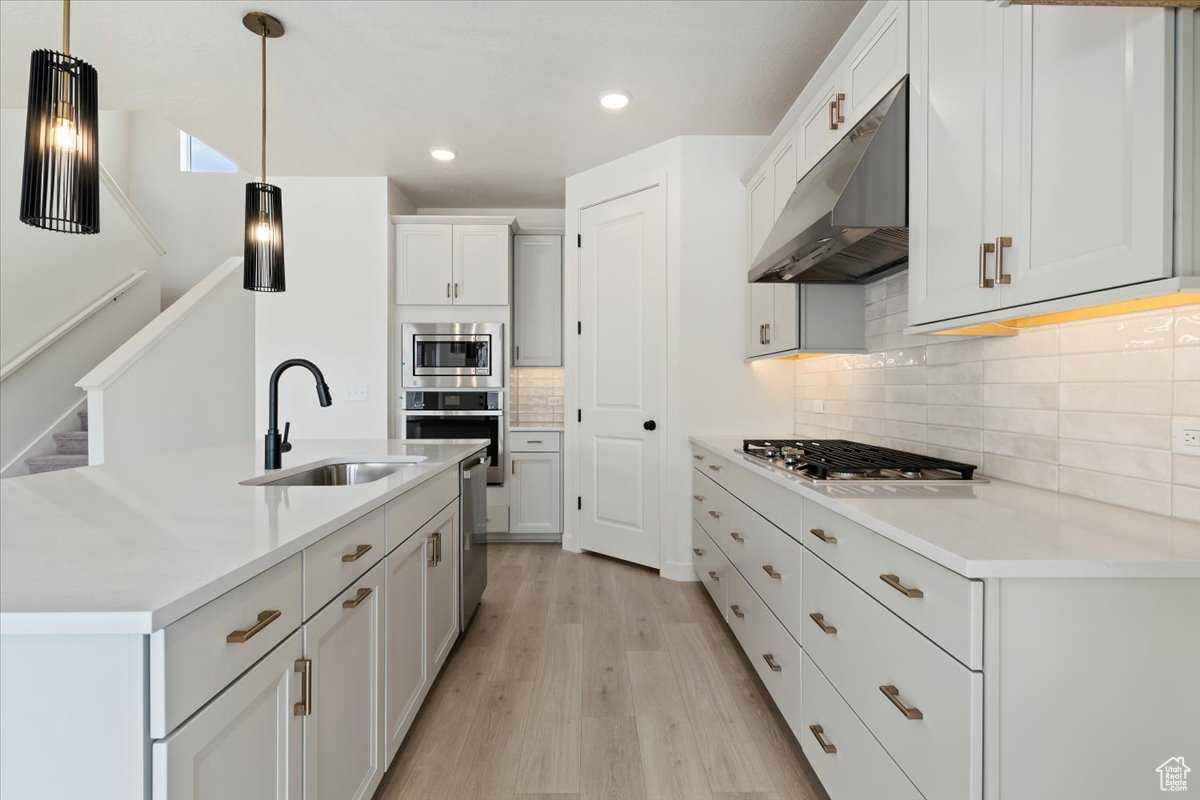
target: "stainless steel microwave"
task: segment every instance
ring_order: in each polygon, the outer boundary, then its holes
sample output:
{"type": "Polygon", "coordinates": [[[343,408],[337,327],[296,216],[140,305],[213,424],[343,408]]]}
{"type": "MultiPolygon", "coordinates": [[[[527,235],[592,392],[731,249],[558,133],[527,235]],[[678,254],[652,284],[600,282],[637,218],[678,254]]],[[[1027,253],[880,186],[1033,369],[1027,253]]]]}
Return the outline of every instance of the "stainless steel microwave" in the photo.
{"type": "Polygon", "coordinates": [[[401,327],[401,386],[407,389],[434,388],[503,388],[505,384],[505,367],[503,333],[503,323],[403,323],[401,327]]]}

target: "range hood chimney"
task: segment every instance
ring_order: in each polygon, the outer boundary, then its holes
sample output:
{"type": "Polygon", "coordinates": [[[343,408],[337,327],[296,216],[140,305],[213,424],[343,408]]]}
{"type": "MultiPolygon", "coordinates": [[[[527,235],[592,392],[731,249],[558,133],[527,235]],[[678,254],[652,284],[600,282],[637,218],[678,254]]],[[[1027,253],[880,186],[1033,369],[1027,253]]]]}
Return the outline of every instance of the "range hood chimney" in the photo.
{"type": "Polygon", "coordinates": [[[748,275],[748,282],[863,283],[906,267],[908,254],[908,97],[905,77],[800,180],[760,250],[748,275]]]}

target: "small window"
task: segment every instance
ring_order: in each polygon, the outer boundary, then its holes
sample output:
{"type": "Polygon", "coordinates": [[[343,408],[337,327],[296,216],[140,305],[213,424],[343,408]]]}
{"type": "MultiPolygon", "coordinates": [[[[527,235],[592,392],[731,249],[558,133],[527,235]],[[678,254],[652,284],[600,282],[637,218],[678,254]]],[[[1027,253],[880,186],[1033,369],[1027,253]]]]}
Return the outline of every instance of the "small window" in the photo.
{"type": "Polygon", "coordinates": [[[237,172],[238,168],[235,163],[197,138],[181,130],[180,135],[180,170],[186,172],[229,173],[237,172]]]}

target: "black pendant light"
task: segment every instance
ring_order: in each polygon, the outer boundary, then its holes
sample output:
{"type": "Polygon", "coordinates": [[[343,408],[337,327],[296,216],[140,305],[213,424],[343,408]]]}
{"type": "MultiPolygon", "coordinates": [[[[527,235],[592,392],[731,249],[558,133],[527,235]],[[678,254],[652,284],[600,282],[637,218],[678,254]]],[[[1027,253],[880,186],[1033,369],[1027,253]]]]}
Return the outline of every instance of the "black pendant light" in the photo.
{"type": "Polygon", "coordinates": [[[283,25],[278,19],[265,13],[251,12],[244,16],[242,25],[261,38],[262,68],[262,181],[247,183],[245,198],[244,289],[265,292],[283,292],[285,287],[282,205],[280,188],[266,182],[266,39],[281,37],[284,33],[283,25]]]}
{"type": "Polygon", "coordinates": [[[91,234],[99,233],[99,180],[97,72],[92,66],[70,55],[70,0],[63,0],[63,52],[36,50],[31,54],[27,118],[20,210],[20,220],[29,225],[59,232],[91,234]]]}

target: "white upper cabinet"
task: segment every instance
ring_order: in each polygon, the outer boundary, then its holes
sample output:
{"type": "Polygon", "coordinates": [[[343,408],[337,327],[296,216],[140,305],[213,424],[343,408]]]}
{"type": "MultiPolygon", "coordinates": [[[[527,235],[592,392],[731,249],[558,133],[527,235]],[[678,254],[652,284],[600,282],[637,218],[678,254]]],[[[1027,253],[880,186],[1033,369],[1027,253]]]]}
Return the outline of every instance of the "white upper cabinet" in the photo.
{"type": "Polygon", "coordinates": [[[909,320],[914,323],[985,311],[997,307],[999,293],[985,289],[984,269],[990,269],[1000,216],[1001,99],[1001,56],[1004,10],[990,3],[913,2],[910,12],[910,141],[909,320]]]}
{"type": "Polygon", "coordinates": [[[856,124],[903,78],[908,71],[908,4],[906,0],[888,4],[842,66],[838,91],[846,96],[837,103],[836,110],[845,121],[838,123],[840,129],[856,124]]]}
{"type": "Polygon", "coordinates": [[[454,305],[492,305],[501,306],[509,304],[511,232],[507,226],[487,225],[454,225],[453,283],[454,305]]]}
{"type": "MultiPolygon", "coordinates": [[[[838,89],[838,74],[829,79],[815,95],[801,115],[799,123],[799,137],[800,155],[798,161],[800,177],[807,173],[834,145],[844,133],[845,125],[839,122],[839,101],[844,106],[845,94],[838,89]]],[[[842,120],[846,119],[842,113],[842,120]]]]}
{"type": "Polygon", "coordinates": [[[1163,8],[1076,7],[1012,7],[1006,11],[1005,80],[1019,81],[1019,91],[1005,91],[1015,105],[1005,107],[1005,199],[1002,235],[1012,238],[999,281],[1011,274],[1011,284],[1002,288],[1005,307],[1172,276],[1173,43],[1174,12],[1163,8]],[[1011,200],[1006,190],[1010,184],[1016,188],[1011,200]]]}
{"type": "Polygon", "coordinates": [[[751,182],[748,193],[748,224],[750,249],[749,254],[751,263],[758,254],[770,231],[775,219],[774,211],[775,195],[773,170],[766,166],[751,182]]]}
{"type": "Polygon", "coordinates": [[[1174,89],[1174,11],[1159,8],[1025,7],[912,0],[910,11],[910,324],[953,320],[947,327],[969,324],[971,316],[1172,276],[1174,89]]]}
{"type": "Polygon", "coordinates": [[[484,305],[505,306],[509,304],[511,256],[511,230],[508,224],[452,224],[448,222],[428,223],[404,221],[395,225],[396,303],[408,305],[484,305]]]}
{"type": "Polygon", "coordinates": [[[514,366],[562,366],[562,237],[555,235],[518,235],[514,237],[513,290],[514,366]]]}
{"type": "MultiPolygon", "coordinates": [[[[794,129],[776,149],[750,185],[748,195],[748,228],[751,264],[758,254],[770,231],[794,190],[797,179],[797,137],[794,129]]],[[[784,284],[750,284],[748,288],[747,306],[748,314],[746,349],[748,357],[761,356],[796,348],[798,335],[797,331],[796,286],[784,284]]]]}
{"type": "Polygon", "coordinates": [[[453,232],[451,225],[417,224],[395,225],[395,247],[397,277],[396,281],[397,303],[417,305],[443,305],[452,303],[453,279],[452,270],[453,232]]]}

